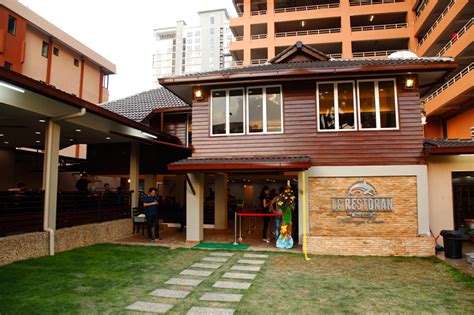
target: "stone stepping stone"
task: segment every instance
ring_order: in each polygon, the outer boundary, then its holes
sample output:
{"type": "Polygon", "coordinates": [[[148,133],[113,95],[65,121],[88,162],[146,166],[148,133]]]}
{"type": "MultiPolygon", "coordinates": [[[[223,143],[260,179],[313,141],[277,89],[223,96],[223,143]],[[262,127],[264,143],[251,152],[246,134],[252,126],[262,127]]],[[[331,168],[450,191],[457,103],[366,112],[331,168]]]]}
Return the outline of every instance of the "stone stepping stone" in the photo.
{"type": "Polygon", "coordinates": [[[202,281],[203,280],[190,279],[176,278],[172,278],[166,282],[164,283],[167,284],[173,285],[192,286],[198,286],[202,281]]]}
{"type": "Polygon", "coordinates": [[[218,269],[223,265],[221,264],[210,264],[200,263],[196,263],[191,266],[191,267],[196,268],[213,269],[218,269]]]}
{"type": "Polygon", "coordinates": [[[228,261],[228,258],[218,257],[205,257],[201,259],[202,261],[213,262],[221,262],[223,263],[228,261]]]}
{"type": "Polygon", "coordinates": [[[180,275],[200,276],[208,277],[209,276],[213,273],[213,271],[197,270],[186,269],[179,273],[181,274],[180,275]]]}
{"type": "Polygon", "coordinates": [[[235,255],[233,253],[217,252],[213,252],[209,254],[210,256],[231,257],[235,255]]]}
{"type": "Polygon", "coordinates": [[[224,278],[241,279],[251,280],[255,279],[256,275],[256,274],[238,273],[226,272],[223,276],[224,278]]]}
{"type": "Polygon", "coordinates": [[[160,289],[157,289],[150,293],[150,295],[158,297],[173,298],[185,298],[192,292],[188,291],[180,290],[160,289]]]}
{"type": "Polygon", "coordinates": [[[167,304],[155,303],[138,301],[128,306],[126,309],[130,310],[147,312],[154,313],[165,313],[169,311],[174,305],[170,304],[167,304]]]}
{"type": "Polygon", "coordinates": [[[233,309],[220,308],[202,307],[192,307],[187,313],[187,315],[233,315],[235,310],[233,309]]]}
{"type": "Polygon", "coordinates": [[[240,302],[243,296],[242,294],[234,294],[214,293],[206,293],[199,299],[202,301],[208,301],[229,302],[240,302]]]}
{"type": "Polygon", "coordinates": [[[240,282],[222,281],[218,281],[212,286],[215,288],[237,289],[242,289],[246,290],[250,288],[251,284],[251,283],[244,282],[240,282]]]}
{"type": "Polygon", "coordinates": [[[264,264],[266,262],[263,260],[253,260],[240,259],[237,263],[245,264],[249,264],[260,265],[264,264]]]}
{"type": "Polygon", "coordinates": [[[242,257],[247,258],[268,258],[268,255],[264,254],[244,254],[244,256],[242,257]]]}
{"type": "Polygon", "coordinates": [[[253,271],[257,272],[260,271],[261,267],[259,266],[249,266],[239,265],[235,265],[231,267],[231,270],[244,271],[253,271]]]}

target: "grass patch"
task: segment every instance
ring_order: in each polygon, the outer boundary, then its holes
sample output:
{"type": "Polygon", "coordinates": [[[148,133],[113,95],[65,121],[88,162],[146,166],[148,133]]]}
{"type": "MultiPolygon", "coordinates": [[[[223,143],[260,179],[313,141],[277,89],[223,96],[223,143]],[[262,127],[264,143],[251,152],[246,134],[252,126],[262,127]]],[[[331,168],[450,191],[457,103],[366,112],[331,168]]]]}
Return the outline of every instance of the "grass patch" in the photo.
{"type": "MultiPolygon", "coordinates": [[[[301,255],[280,252],[270,253],[268,258],[249,290],[243,292],[245,298],[239,303],[199,302],[199,297],[206,292],[215,292],[212,286],[246,251],[231,251],[236,254],[220,269],[207,278],[184,300],[167,299],[149,296],[150,292],[158,288],[183,288],[163,284],[169,279],[178,276],[180,272],[209,254],[209,250],[187,249],[171,249],[159,247],[115,245],[95,245],[88,247],[64,252],[52,257],[45,257],[14,263],[0,268],[0,314],[16,314],[20,313],[37,314],[53,313],[86,314],[109,313],[130,314],[123,309],[137,300],[176,304],[169,314],[184,314],[193,306],[208,306],[236,308],[238,314],[270,313],[275,314],[356,313],[432,313],[469,314],[474,308],[474,279],[433,258],[361,257],[312,256],[310,261],[306,262],[301,255]]],[[[225,290],[229,293],[243,293],[238,290],[225,290]]]]}

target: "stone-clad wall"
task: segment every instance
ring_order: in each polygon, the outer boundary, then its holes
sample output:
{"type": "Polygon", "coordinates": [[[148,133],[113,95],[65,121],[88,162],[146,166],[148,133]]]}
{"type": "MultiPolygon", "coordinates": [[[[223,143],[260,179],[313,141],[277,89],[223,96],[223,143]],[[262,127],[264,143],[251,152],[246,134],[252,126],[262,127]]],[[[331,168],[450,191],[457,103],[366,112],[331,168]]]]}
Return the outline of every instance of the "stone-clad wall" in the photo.
{"type": "MultiPolygon", "coordinates": [[[[116,240],[130,235],[132,230],[132,224],[131,219],[123,219],[121,220],[112,221],[101,223],[84,225],[57,230],[55,237],[55,247],[57,253],[79,247],[116,240]]],[[[16,235],[0,238],[0,265],[8,264],[15,261],[44,256],[49,255],[49,233],[45,232],[37,232],[32,233],[16,235]]]]}

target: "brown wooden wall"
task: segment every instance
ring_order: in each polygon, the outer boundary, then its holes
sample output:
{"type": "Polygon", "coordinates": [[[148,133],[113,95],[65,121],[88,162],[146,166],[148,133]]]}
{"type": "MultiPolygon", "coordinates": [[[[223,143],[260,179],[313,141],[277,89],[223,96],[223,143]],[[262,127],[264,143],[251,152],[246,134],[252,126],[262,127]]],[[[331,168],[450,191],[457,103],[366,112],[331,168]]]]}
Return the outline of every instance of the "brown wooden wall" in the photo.
{"type": "MultiPolygon", "coordinates": [[[[316,101],[315,81],[283,83],[284,129],[284,134],[264,135],[218,136],[210,137],[210,130],[209,121],[210,109],[208,100],[193,103],[192,117],[193,121],[193,150],[192,158],[211,158],[241,156],[310,156],[314,165],[369,165],[418,164],[422,162],[423,138],[423,132],[421,121],[418,90],[404,90],[402,78],[397,78],[398,90],[399,130],[391,131],[317,132],[316,101]]],[[[205,95],[209,95],[209,91],[205,91],[205,95]]]]}
{"type": "Polygon", "coordinates": [[[183,145],[184,144],[186,143],[186,118],[187,114],[183,114],[165,113],[164,118],[163,131],[166,133],[170,134],[179,138],[183,145]]]}

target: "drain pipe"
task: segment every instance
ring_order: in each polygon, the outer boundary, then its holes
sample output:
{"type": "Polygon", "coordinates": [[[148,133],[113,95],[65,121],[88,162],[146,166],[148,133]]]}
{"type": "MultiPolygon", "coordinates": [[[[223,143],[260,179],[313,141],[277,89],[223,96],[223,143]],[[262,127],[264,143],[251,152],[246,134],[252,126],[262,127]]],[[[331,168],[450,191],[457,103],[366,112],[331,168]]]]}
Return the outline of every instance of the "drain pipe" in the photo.
{"type": "MultiPolygon", "coordinates": [[[[44,214],[44,231],[49,232],[49,255],[52,256],[55,254],[55,230],[49,226],[50,206],[50,196],[49,192],[51,188],[50,180],[46,180],[51,177],[51,171],[50,167],[46,167],[44,176],[45,180],[45,192],[47,191],[49,193],[45,193],[44,200],[45,209],[44,214]]],[[[52,152],[51,148],[53,143],[53,138],[52,129],[50,124],[48,124],[48,131],[46,140],[48,149],[45,156],[46,166],[51,165],[52,158],[52,152]]],[[[80,111],[75,113],[61,116],[54,117],[49,120],[51,122],[56,122],[63,121],[84,116],[86,113],[86,109],[82,107],[80,111]]]]}

